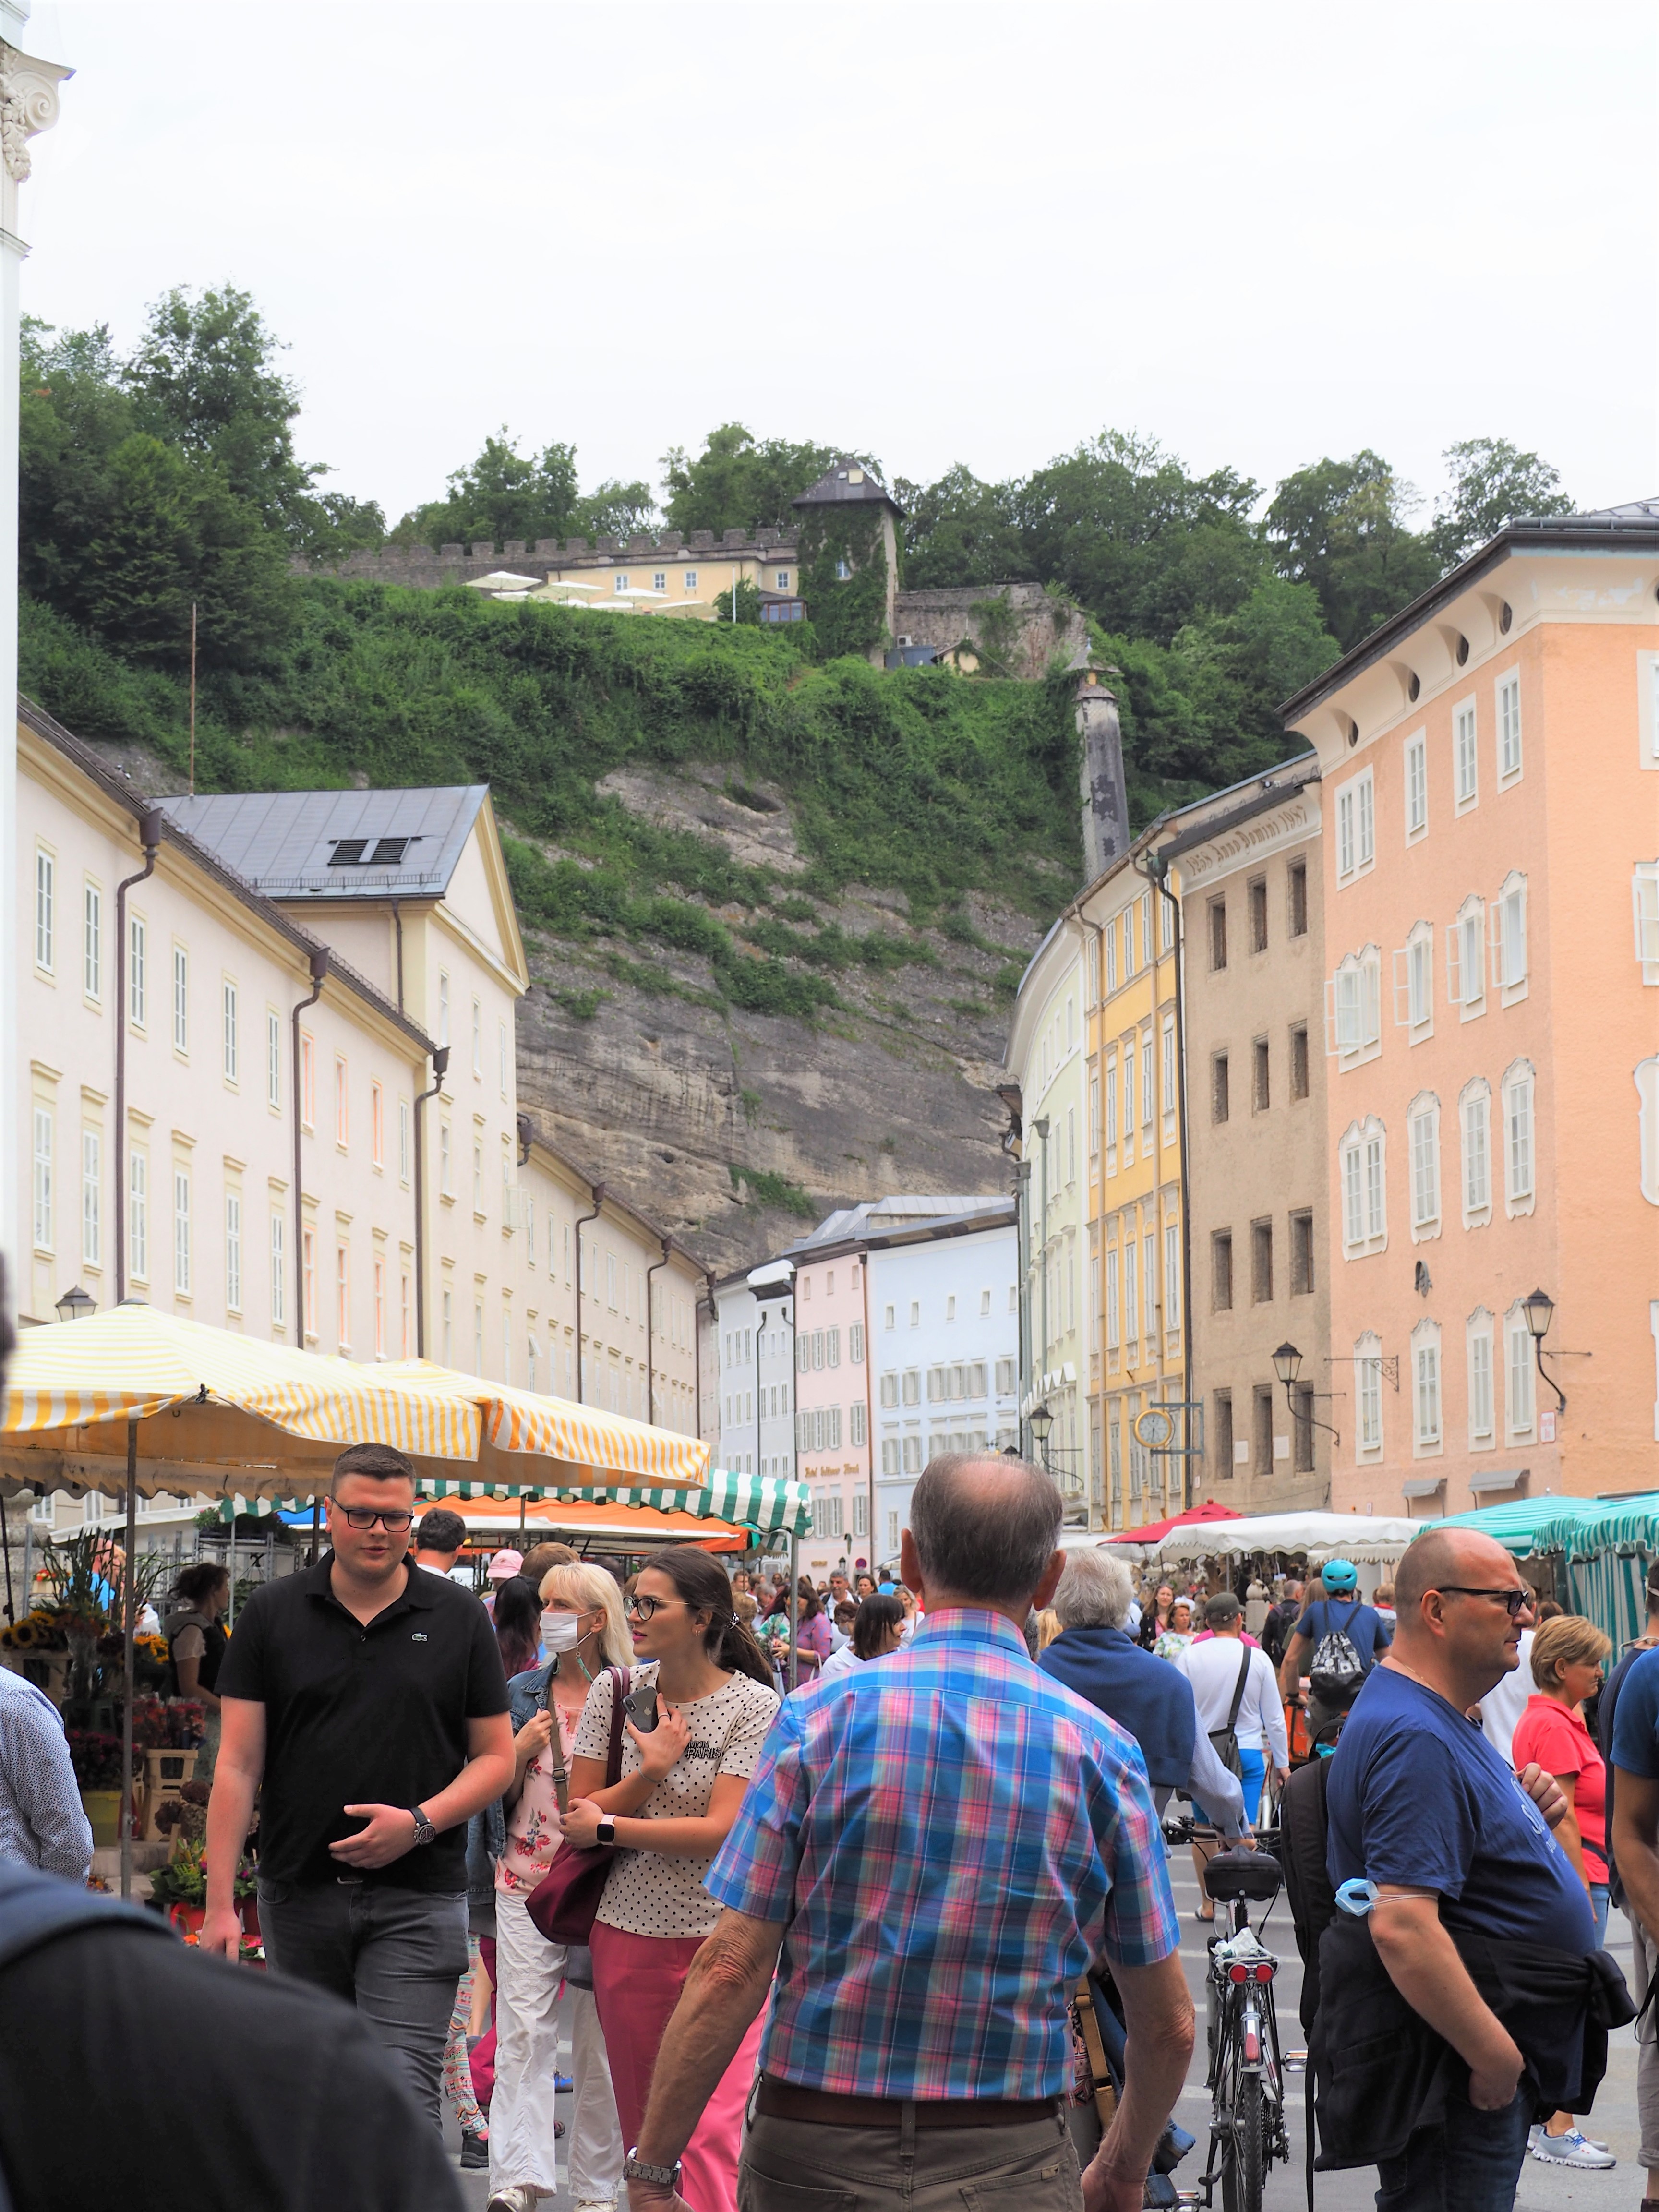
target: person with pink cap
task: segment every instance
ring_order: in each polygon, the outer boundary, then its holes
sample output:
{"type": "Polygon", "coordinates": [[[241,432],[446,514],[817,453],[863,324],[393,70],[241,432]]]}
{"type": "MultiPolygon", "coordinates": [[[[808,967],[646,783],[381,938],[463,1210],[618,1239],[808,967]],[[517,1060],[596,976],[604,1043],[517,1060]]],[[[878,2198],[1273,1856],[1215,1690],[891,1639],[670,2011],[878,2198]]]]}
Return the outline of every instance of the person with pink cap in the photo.
{"type": "Polygon", "coordinates": [[[502,1583],[520,1574],[523,1567],[523,1555],[517,1549],[508,1547],[499,1550],[492,1555],[487,1571],[487,1577],[493,1587],[491,1594],[482,1601],[487,1612],[494,1619],[494,1592],[502,1583]]]}

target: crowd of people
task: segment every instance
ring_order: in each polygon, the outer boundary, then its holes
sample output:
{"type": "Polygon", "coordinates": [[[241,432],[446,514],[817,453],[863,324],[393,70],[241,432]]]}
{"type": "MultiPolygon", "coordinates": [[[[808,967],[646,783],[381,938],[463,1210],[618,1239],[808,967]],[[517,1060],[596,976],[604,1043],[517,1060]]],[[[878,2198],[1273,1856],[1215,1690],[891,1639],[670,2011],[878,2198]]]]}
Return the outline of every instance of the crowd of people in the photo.
{"type": "MultiPolygon", "coordinates": [[[[754,1576],[690,1547],[658,1552],[634,1575],[553,1542],[494,1555],[483,1602],[456,1565],[465,1527],[441,1508],[416,1521],[412,1469],[397,1451],[361,1445],[336,1466],[321,1559],[255,1592],[226,1638],[222,1570],[187,1569],[163,1618],[174,1681],[216,1717],[204,1949],[236,1958],[243,1931],[231,1880],[256,1817],[260,1917],[272,1982],[226,1974],[194,1995],[221,2069],[298,2033],[367,2110],[419,2110],[428,2124],[356,2160],[357,2202],[434,2212],[457,2200],[436,2145],[446,2094],[496,2212],[525,2212],[562,2188],[582,2212],[752,2212],[798,2202],[802,2175],[830,2173],[864,2205],[914,2212],[993,2191],[1039,2208],[1077,2203],[1072,1994],[1091,1967],[1104,1976],[1132,2056],[1115,2112],[1085,2177],[1090,2212],[1129,2212],[1183,2084],[1194,2033],[1162,1821],[1176,1794],[1190,1802],[1201,1921],[1212,1856],[1240,1843],[1285,1853],[1310,1814],[1327,1899],[1299,1937],[1317,1963],[1311,2066],[1322,2166],[1376,2166],[1381,2212],[1509,2212],[1522,2159],[1605,2169],[1613,2154],[1583,2130],[1613,2027],[1635,2011],[1604,1944],[1610,1904],[1631,1920],[1638,1999],[1659,1976],[1659,1569],[1650,1580],[1648,1626],[1603,1684],[1608,1638],[1532,1591],[1504,1548],[1470,1531],[1426,1532],[1368,1596],[1352,1561],[1327,1560],[1316,1577],[1135,1583],[1109,1548],[1059,1549],[1060,1499],[1046,1474],[1010,1460],[937,1460],[916,1486],[898,1575],[754,1576]]],[[[76,1954],[49,1995],[8,1953],[8,1915],[84,1876],[91,1847],[53,1708],[18,1677],[0,1674],[0,2061],[29,2069],[29,2040],[9,2030],[20,1987],[50,2014],[85,1981],[76,1954]]],[[[97,1927],[105,1995],[177,1980],[129,1920],[97,1927]]],[[[249,2127],[240,2203],[293,2204],[278,2136],[249,2127]]],[[[1648,2027],[1638,2057],[1647,2212],[1659,2212],[1659,2057],[1648,2027]]],[[[326,2142],[349,2129],[336,2089],[290,2055],[256,2078],[299,2082],[326,2142]]],[[[27,2212],[40,2158],[0,2111],[0,2174],[27,2212]]]]}

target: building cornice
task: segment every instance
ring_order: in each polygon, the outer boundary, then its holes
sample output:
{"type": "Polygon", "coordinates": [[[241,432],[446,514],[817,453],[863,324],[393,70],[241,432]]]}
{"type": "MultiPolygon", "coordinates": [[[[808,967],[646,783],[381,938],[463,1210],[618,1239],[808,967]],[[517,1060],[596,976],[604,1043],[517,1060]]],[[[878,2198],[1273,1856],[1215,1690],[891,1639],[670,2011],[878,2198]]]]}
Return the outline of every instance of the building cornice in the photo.
{"type": "Polygon", "coordinates": [[[1314,787],[1306,787],[1279,805],[1237,824],[1224,833],[1180,854],[1177,863],[1183,892],[1221,878],[1238,868],[1261,861],[1286,847],[1308,841],[1320,834],[1322,817],[1314,787]]]}

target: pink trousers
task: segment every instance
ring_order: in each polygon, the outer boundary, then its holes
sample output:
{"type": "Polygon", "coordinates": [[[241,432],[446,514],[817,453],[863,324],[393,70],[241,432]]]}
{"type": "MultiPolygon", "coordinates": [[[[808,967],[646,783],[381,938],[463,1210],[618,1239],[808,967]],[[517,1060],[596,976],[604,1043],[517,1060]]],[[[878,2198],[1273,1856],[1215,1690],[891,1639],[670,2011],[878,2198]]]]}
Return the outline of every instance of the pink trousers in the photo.
{"type": "MultiPolygon", "coordinates": [[[[630,2149],[638,2142],[657,2052],[701,1938],[658,1937],[626,1933],[596,1922],[591,1937],[595,1994],[625,2147],[630,2149]]],[[[750,2027],[708,2103],[682,2160],[681,2193],[692,2212],[737,2212],[737,2178],[744,2109],[757,2065],[763,2013],[750,2027]]]]}

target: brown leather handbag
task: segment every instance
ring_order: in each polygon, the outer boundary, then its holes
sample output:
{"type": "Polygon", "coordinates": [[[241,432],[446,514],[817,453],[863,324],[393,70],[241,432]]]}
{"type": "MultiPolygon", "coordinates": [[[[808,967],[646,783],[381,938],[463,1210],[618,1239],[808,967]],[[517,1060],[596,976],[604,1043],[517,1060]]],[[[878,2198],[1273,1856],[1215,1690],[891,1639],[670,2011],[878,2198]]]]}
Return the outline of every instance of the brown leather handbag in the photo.
{"type": "MultiPolygon", "coordinates": [[[[527,1899],[526,1907],[530,1919],[547,1941],[566,1945],[587,1946],[611,1868],[615,1863],[615,1850],[598,1845],[583,1849],[565,1842],[556,1852],[549,1870],[527,1899]]],[[[605,1670],[611,1679],[612,1697],[605,1787],[612,1787],[620,1778],[624,1698],[629,1690],[630,1669],[611,1667],[605,1670]]]]}

